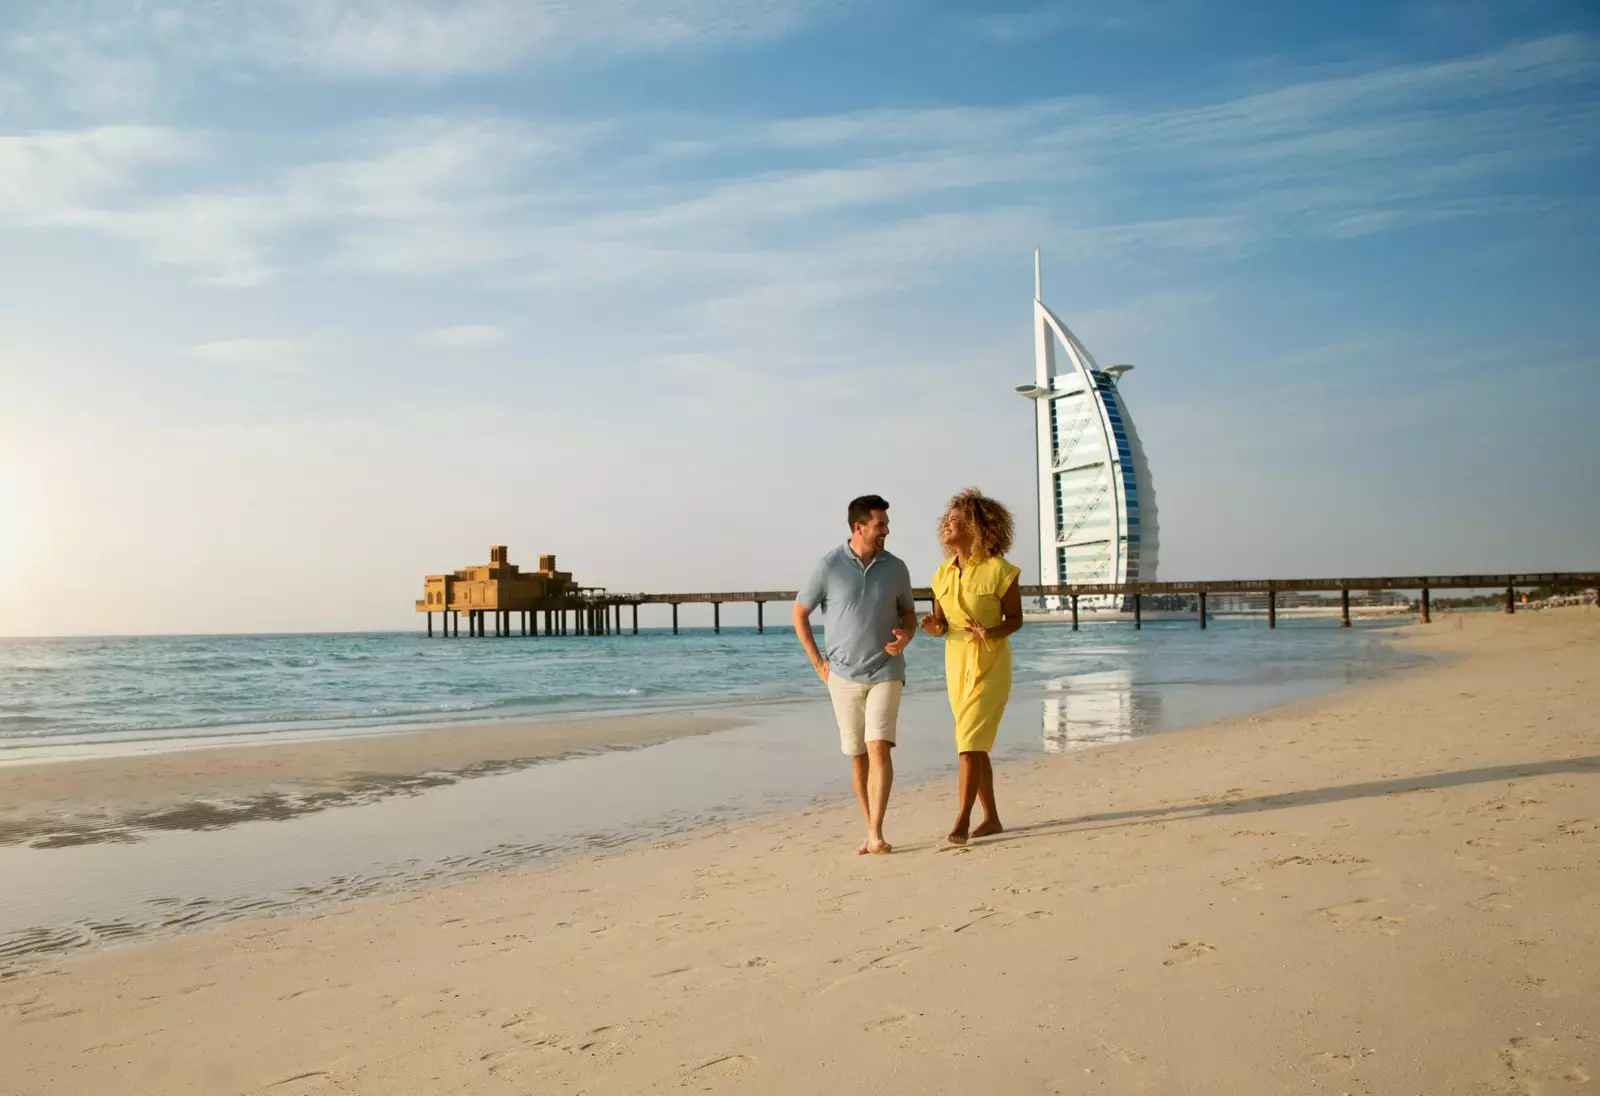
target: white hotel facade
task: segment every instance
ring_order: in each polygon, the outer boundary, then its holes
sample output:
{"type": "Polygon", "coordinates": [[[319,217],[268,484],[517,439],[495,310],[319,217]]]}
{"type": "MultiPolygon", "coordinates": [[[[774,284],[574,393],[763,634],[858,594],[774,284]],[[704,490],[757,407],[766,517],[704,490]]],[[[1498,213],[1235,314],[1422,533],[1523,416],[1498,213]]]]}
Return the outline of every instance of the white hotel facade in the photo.
{"type": "MultiPolygon", "coordinates": [[[[1159,543],[1155,493],[1143,448],[1118,386],[1131,365],[1100,366],[1074,334],[1041,301],[1037,251],[1034,320],[1036,374],[1034,384],[1018,386],[1018,393],[1032,400],[1036,417],[1040,572],[1042,585],[1112,583],[1156,579],[1159,543]]],[[[1083,598],[1084,608],[1122,609],[1122,597],[1083,598]]],[[[1045,600],[1055,608],[1061,598],[1045,600]]]]}

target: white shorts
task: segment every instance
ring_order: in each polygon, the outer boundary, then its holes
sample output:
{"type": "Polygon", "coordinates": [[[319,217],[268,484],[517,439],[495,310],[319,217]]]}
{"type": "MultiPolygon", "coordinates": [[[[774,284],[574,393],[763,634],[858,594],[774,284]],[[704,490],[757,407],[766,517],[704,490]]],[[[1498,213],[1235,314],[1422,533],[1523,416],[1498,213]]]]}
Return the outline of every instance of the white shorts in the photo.
{"type": "Polygon", "coordinates": [[[866,753],[868,741],[886,741],[892,745],[895,741],[898,710],[904,683],[897,680],[874,683],[858,683],[831,673],[827,682],[840,734],[842,752],[853,757],[866,753]]]}

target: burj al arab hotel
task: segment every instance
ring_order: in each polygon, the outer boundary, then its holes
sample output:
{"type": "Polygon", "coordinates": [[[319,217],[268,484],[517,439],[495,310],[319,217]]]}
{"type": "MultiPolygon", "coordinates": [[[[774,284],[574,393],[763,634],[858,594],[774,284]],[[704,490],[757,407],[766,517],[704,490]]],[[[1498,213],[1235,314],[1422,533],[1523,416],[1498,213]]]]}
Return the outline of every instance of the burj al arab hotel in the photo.
{"type": "MultiPolygon", "coordinates": [[[[1035,347],[1035,382],[1017,387],[1017,392],[1033,401],[1036,421],[1040,575],[1042,585],[1112,583],[1156,579],[1158,532],[1155,492],[1144,452],[1118,386],[1132,365],[1099,366],[1089,351],[1041,299],[1038,254],[1036,250],[1033,320],[1035,347]]],[[[1085,607],[1121,608],[1122,597],[1084,598],[1085,607]]],[[[1047,599],[1054,608],[1059,599],[1047,599]]]]}

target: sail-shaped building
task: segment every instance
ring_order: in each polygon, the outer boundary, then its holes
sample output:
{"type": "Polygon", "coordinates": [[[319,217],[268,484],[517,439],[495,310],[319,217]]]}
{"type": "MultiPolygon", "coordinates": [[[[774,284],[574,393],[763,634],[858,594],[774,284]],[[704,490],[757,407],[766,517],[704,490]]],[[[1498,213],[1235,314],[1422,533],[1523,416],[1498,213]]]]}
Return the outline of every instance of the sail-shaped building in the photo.
{"type": "MultiPolygon", "coordinates": [[[[1036,422],[1040,576],[1042,585],[1112,583],[1155,579],[1157,573],[1158,531],[1155,494],[1148,463],[1118,386],[1131,365],[1099,366],[1090,352],[1042,301],[1037,251],[1033,316],[1036,372],[1034,384],[1018,386],[1017,392],[1033,401],[1036,422]]],[[[1089,608],[1122,608],[1122,597],[1084,598],[1082,605],[1089,608]]],[[[1046,599],[1055,608],[1060,599],[1046,599]]]]}

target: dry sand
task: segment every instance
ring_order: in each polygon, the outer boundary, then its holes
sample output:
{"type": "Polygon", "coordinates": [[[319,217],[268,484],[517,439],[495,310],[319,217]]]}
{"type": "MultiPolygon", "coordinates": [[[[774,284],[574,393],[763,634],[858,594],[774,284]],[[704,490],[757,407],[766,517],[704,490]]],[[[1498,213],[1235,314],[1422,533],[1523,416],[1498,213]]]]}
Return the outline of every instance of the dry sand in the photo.
{"type": "Polygon", "coordinates": [[[0,984],[0,1093],[118,1094],[775,1093],[1588,1093],[1600,1052],[1600,613],[1575,611],[1443,616],[1408,640],[1461,657],[1272,713],[1052,760],[999,768],[996,779],[1010,833],[951,852],[935,846],[953,811],[949,786],[914,788],[895,797],[889,830],[901,850],[889,857],[850,857],[859,826],[853,805],[755,821],[662,846],[301,915],[232,924],[204,934],[66,960],[0,984]]]}

